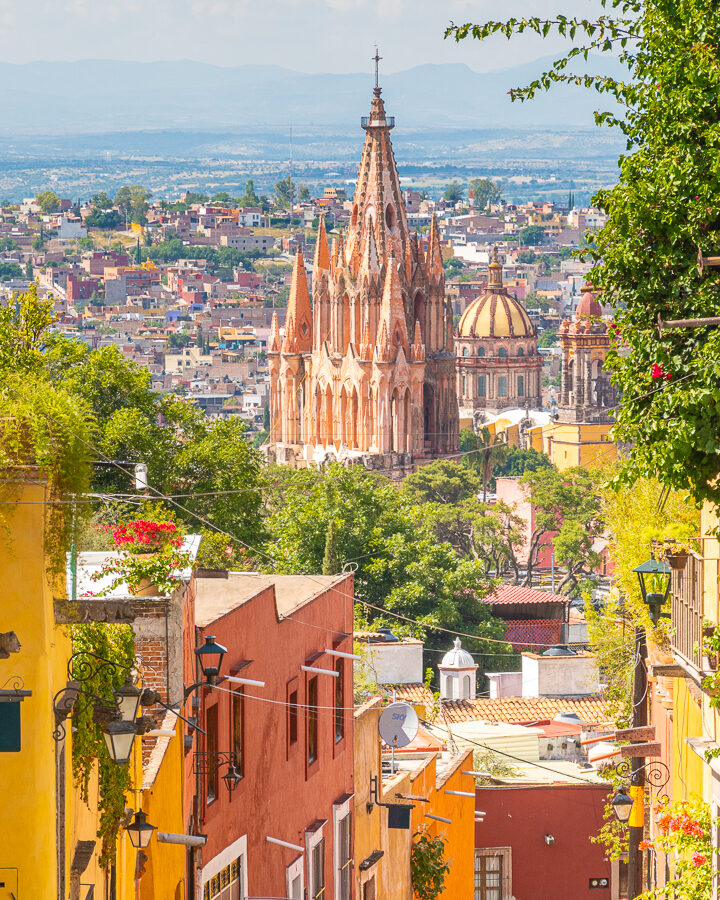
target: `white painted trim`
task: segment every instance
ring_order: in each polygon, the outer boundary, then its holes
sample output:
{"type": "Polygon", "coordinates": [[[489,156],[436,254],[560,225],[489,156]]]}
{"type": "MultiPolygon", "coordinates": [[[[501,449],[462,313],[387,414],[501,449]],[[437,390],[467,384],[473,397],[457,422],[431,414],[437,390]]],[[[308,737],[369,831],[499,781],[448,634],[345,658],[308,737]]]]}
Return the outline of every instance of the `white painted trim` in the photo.
{"type": "MultiPolygon", "coordinates": [[[[354,795],[350,795],[344,802],[337,804],[333,804],[333,860],[334,894],[335,898],[340,898],[340,861],[339,857],[340,847],[340,821],[351,813],[351,806],[354,795]]],[[[352,855],[353,842],[352,833],[350,836],[350,850],[352,855]]]]}
{"type": "Polygon", "coordinates": [[[201,886],[203,890],[206,883],[228,865],[239,857],[243,857],[244,863],[242,869],[241,897],[248,897],[248,891],[247,839],[247,835],[243,835],[225,848],[208,862],[202,869],[201,876],[201,886]]]}
{"type": "Polygon", "coordinates": [[[301,881],[301,899],[304,895],[305,886],[304,881],[304,868],[303,866],[304,858],[301,854],[297,859],[286,868],[286,892],[288,897],[291,897],[292,882],[299,876],[301,881]]]}
{"type": "MultiPolygon", "coordinates": [[[[307,895],[309,899],[316,891],[316,887],[312,882],[312,851],[320,842],[324,837],[324,829],[326,822],[325,820],[315,831],[305,831],[305,853],[307,873],[307,895]]],[[[327,889],[325,895],[327,897],[327,889]]]]}

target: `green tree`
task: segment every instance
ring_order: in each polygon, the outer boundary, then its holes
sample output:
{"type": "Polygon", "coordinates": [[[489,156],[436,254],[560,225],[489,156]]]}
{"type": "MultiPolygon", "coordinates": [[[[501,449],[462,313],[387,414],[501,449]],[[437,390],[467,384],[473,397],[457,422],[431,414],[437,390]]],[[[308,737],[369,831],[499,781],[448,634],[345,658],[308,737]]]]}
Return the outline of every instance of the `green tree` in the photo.
{"type": "Polygon", "coordinates": [[[558,344],[558,339],[557,330],[553,328],[545,328],[538,339],[538,348],[549,348],[558,344]]]}
{"type": "Polygon", "coordinates": [[[43,214],[51,214],[60,210],[60,198],[54,191],[47,190],[38,194],[36,198],[36,202],[43,214]]]}
{"type": "Polygon", "coordinates": [[[11,251],[18,249],[18,245],[16,241],[9,237],[0,238],[0,252],[4,252],[11,251]]]}
{"type": "Polygon", "coordinates": [[[464,189],[460,183],[456,181],[452,181],[446,188],[443,194],[443,199],[447,202],[455,204],[463,198],[464,193],[464,189]]]}
{"type": "Polygon", "coordinates": [[[717,48],[720,44],[720,22],[714,0],[689,0],[681,5],[654,0],[600,0],[609,13],[595,19],[537,18],[452,27],[447,32],[458,39],[531,31],[541,35],[556,33],[575,39],[575,46],[536,80],[511,92],[514,98],[525,100],[559,82],[580,83],[605,95],[612,108],[596,113],[596,121],[620,128],[628,147],[621,158],[618,184],[592,198],[609,216],[587,253],[596,263],[590,280],[614,304],[623,353],[611,353],[608,362],[623,397],[613,435],[633,448],[622,473],[623,480],[657,476],[680,490],[690,489],[696,498],[720,503],[720,378],[720,330],[712,328],[657,331],[657,319],[681,319],[716,315],[720,271],[702,272],[697,260],[698,250],[704,255],[715,254],[720,243],[720,157],[716,151],[720,112],[717,104],[720,82],[717,48]],[[576,74],[571,63],[597,52],[614,52],[628,71],[625,77],[613,78],[601,73],[576,74]]]}
{"type": "Polygon", "coordinates": [[[330,520],[326,535],[325,549],[322,570],[322,575],[334,575],[338,573],[337,546],[337,537],[335,520],[330,520]]]}
{"type": "Polygon", "coordinates": [[[276,184],[273,193],[273,198],[276,205],[281,208],[289,208],[293,205],[295,197],[295,186],[290,175],[276,184]]]}
{"type": "Polygon", "coordinates": [[[355,578],[357,600],[422,622],[413,627],[366,606],[368,623],[391,626],[397,633],[416,633],[425,637],[430,647],[447,647],[448,638],[432,629],[433,624],[478,635],[477,640],[468,642],[471,648],[499,652],[507,648],[502,644],[483,644],[483,636],[503,640],[503,624],[493,618],[482,599],[490,585],[481,563],[461,558],[448,543],[439,542],[418,508],[388,480],[361,467],[346,468],[336,463],[321,471],[306,469],[294,471],[278,467],[272,471],[268,495],[270,541],[266,548],[277,572],[321,572],[331,520],[335,523],[337,571],[347,563],[357,563],[355,578]]]}
{"type": "Polygon", "coordinates": [[[221,191],[213,195],[210,199],[211,202],[226,203],[230,202],[231,199],[229,193],[225,191],[221,191]]]}
{"type": "Polygon", "coordinates": [[[561,472],[553,468],[540,468],[532,472],[527,472],[520,480],[534,509],[534,528],[529,542],[525,584],[531,587],[541,548],[545,540],[554,533],[556,542],[562,547],[561,554],[565,564],[574,566],[574,572],[568,580],[568,586],[574,586],[577,574],[584,569],[591,569],[596,563],[596,557],[591,552],[591,544],[602,532],[600,483],[600,476],[579,467],[574,467],[561,472]],[[583,543],[578,541],[578,527],[584,531],[590,541],[583,543]]]}
{"type": "Polygon", "coordinates": [[[513,446],[509,446],[505,459],[496,466],[494,473],[495,480],[499,477],[519,477],[528,472],[532,472],[542,468],[552,468],[552,464],[546,455],[531,448],[523,449],[513,446]]]}
{"type": "Polygon", "coordinates": [[[152,195],[151,192],[139,185],[121,187],[115,199],[115,204],[128,221],[138,224],[146,224],[147,220],[148,202],[152,195]]]}
{"type": "Polygon", "coordinates": [[[518,235],[518,240],[520,244],[528,246],[539,246],[545,242],[545,230],[543,226],[535,225],[527,225],[522,228],[518,235]]]}
{"type": "Polygon", "coordinates": [[[22,278],[23,274],[23,270],[19,264],[0,261],[0,282],[10,281],[10,280],[22,278]]]}
{"type": "Polygon", "coordinates": [[[473,191],[473,196],[475,208],[483,211],[490,205],[497,202],[501,198],[503,190],[499,183],[486,178],[478,178],[472,180],[469,185],[469,192],[473,191]]]}
{"type": "Polygon", "coordinates": [[[91,228],[97,228],[105,230],[117,230],[123,222],[123,218],[117,210],[111,209],[104,211],[95,209],[85,217],[85,225],[91,228]]]}
{"type": "Polygon", "coordinates": [[[310,198],[310,191],[309,187],[305,184],[300,184],[298,187],[298,200],[301,202],[308,201],[310,198]]]}
{"type": "Polygon", "coordinates": [[[248,179],[245,186],[245,191],[242,197],[239,198],[238,202],[240,207],[251,208],[258,208],[261,204],[260,199],[255,190],[254,182],[252,179],[248,179]]]}
{"type": "Polygon", "coordinates": [[[106,211],[112,208],[113,202],[109,196],[104,191],[95,194],[91,197],[90,204],[97,210],[106,211]]]}

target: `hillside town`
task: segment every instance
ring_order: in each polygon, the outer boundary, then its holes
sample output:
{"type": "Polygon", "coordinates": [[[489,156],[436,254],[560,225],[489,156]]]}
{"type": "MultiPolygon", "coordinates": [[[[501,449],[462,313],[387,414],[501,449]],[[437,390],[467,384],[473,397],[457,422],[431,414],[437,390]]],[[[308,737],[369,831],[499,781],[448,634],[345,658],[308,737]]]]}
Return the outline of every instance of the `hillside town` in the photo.
{"type": "MultiPolygon", "coordinates": [[[[478,175],[431,192],[409,187],[392,134],[404,110],[386,108],[376,47],[374,85],[358,113],[356,181],[330,180],[317,193],[285,172],[267,196],[239,174],[237,191],[185,191],[156,197],[139,183],[77,199],[48,190],[0,204],[0,553],[5,585],[0,611],[0,810],[0,897],[98,900],[715,900],[720,882],[720,527],[717,293],[720,277],[717,183],[706,176],[707,151],[683,143],[690,128],[715,133],[705,114],[720,85],[714,55],[720,31],[710,3],[695,11],[715,43],[699,48],[696,25],[662,20],[662,42],[634,70],[651,95],[608,78],[617,101],[632,109],[633,154],[620,160],[618,182],[585,206],[545,199],[513,204],[503,183],[478,175]],[[692,100],[665,65],[672,47],[689,39],[707,83],[692,100]],[[665,135],[633,119],[638,104],[657,117],[655,93],[664,91],[678,118],[665,135]]],[[[542,38],[559,23],[534,20],[450,28],[458,42],[533,28],[542,38]]],[[[656,4],[646,0],[633,27],[657,35],[656,4]]],[[[576,25],[604,52],[597,24],[576,25]]],[[[547,86],[566,78],[563,61],[552,63],[547,86]]]]}

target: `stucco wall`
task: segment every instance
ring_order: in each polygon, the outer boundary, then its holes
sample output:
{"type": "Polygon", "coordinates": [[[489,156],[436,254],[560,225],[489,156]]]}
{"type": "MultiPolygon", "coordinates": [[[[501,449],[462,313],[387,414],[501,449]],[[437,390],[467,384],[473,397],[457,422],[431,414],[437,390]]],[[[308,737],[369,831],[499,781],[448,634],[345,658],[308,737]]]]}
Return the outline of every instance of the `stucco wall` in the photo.
{"type": "Polygon", "coordinates": [[[545,657],[532,654],[522,654],[522,695],[528,697],[553,696],[579,696],[597,694],[599,690],[599,678],[596,658],[592,656],[545,657]]]}

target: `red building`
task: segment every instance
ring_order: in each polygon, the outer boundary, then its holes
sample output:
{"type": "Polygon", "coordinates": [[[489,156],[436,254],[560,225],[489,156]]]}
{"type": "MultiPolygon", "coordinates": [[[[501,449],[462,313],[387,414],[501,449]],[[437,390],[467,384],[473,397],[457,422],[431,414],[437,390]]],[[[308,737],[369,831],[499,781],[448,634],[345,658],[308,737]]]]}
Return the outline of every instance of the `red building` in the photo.
{"type": "Polygon", "coordinates": [[[611,864],[605,857],[604,847],[590,841],[603,824],[603,808],[610,788],[604,784],[556,783],[543,785],[520,784],[477,788],[476,793],[476,809],[484,811],[484,822],[476,822],[475,900],[505,899],[524,900],[599,900],[611,897],[611,864]]]}
{"type": "Polygon", "coordinates": [[[73,275],[68,275],[67,282],[67,299],[68,303],[73,303],[79,300],[89,300],[92,296],[94,292],[101,290],[99,287],[99,280],[91,278],[81,279],[73,275]]]}
{"type": "Polygon", "coordinates": [[[185,812],[192,833],[207,834],[207,843],[194,859],[194,878],[201,887],[204,900],[262,897],[320,898],[327,900],[352,900],[352,824],[353,770],[352,659],[341,654],[352,654],[353,610],[353,576],[278,576],[230,573],[225,577],[196,577],[195,628],[187,631],[185,657],[190,661],[193,647],[210,634],[228,649],[221,672],[226,676],[214,690],[203,690],[192,711],[206,735],[197,734],[186,762],[186,798],[197,797],[185,812]],[[223,779],[232,761],[241,776],[236,788],[230,792],[223,779]]]}
{"type": "Polygon", "coordinates": [[[505,621],[505,639],[513,645],[513,649],[522,651],[531,648],[545,648],[553,644],[563,642],[563,625],[568,621],[569,597],[515,585],[499,585],[484,600],[491,606],[493,615],[505,621]]]}

